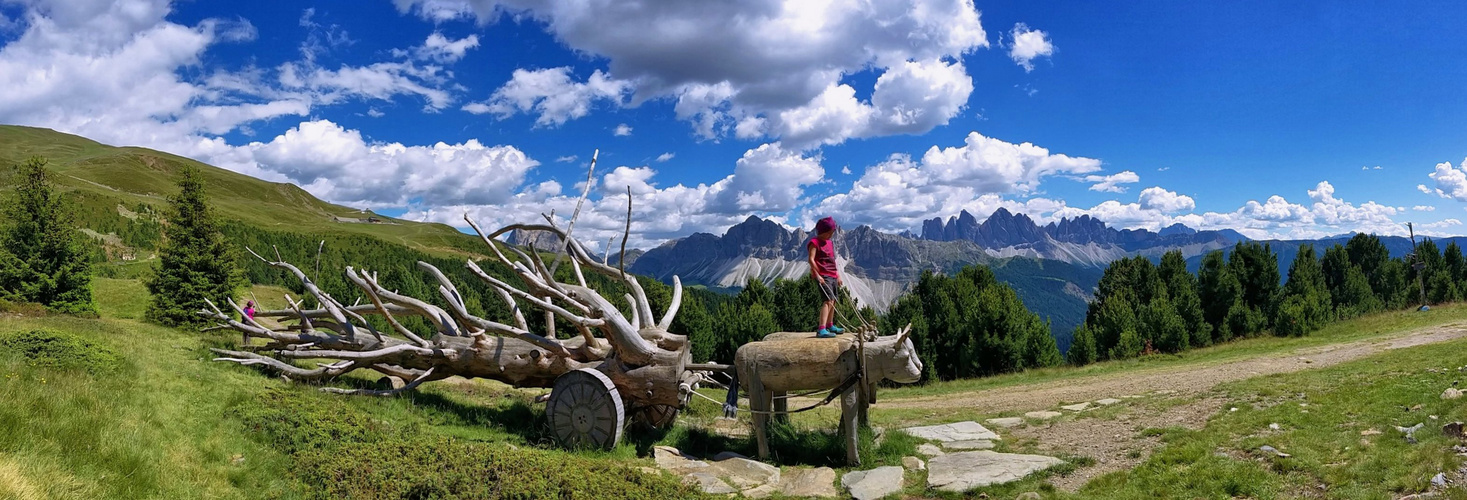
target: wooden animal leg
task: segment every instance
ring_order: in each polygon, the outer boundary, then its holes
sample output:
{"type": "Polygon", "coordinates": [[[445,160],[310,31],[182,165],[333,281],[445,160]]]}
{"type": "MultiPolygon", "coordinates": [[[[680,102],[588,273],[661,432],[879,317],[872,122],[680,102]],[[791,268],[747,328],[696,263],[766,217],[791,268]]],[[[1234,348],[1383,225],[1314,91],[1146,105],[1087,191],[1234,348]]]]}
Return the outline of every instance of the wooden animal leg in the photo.
{"type": "Polygon", "coordinates": [[[775,412],[774,421],[784,424],[788,424],[790,420],[788,413],[788,401],[785,397],[788,392],[775,392],[771,394],[772,400],[772,407],[775,412]]]}
{"type": "Polygon", "coordinates": [[[872,402],[871,397],[874,393],[874,387],[870,387],[863,383],[857,387],[857,391],[860,397],[858,404],[858,425],[863,428],[870,427],[869,414],[869,408],[872,402]]]}
{"type": "Polygon", "coordinates": [[[847,445],[847,460],[849,465],[855,466],[860,464],[858,449],[859,443],[859,436],[857,423],[859,408],[861,401],[860,388],[853,386],[843,393],[841,399],[841,430],[847,445]]]}
{"type": "Polygon", "coordinates": [[[765,389],[758,380],[750,380],[750,388],[749,401],[758,451],[759,459],[767,459],[770,455],[767,431],[769,420],[768,412],[771,408],[771,393],[765,389]]]}

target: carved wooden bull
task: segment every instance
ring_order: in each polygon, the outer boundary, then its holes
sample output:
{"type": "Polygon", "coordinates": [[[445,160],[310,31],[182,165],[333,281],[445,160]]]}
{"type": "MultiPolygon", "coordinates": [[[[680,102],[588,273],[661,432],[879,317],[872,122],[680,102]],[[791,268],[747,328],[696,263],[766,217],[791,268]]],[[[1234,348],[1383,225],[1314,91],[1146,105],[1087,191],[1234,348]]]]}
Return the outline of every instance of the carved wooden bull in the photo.
{"type": "MultiPolygon", "coordinates": [[[[838,388],[859,370],[857,340],[850,333],[830,339],[813,338],[810,334],[772,334],[763,341],[747,343],[736,351],[734,363],[740,387],[748,395],[752,412],[759,457],[769,458],[767,430],[770,411],[775,409],[775,394],[838,388]]],[[[907,334],[909,329],[900,334],[876,339],[865,343],[866,378],[847,388],[839,395],[841,402],[841,431],[846,441],[848,463],[859,464],[857,426],[865,423],[861,414],[869,402],[865,395],[873,391],[875,383],[885,379],[900,383],[915,383],[922,374],[922,364],[907,334]]]]}

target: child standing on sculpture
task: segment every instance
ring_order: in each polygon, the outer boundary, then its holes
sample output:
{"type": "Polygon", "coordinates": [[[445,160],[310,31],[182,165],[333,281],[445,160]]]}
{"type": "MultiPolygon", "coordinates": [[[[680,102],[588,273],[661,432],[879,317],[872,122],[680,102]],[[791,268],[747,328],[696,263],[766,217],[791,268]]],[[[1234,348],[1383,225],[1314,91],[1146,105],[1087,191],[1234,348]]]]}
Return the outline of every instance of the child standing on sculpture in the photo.
{"type": "Polygon", "coordinates": [[[842,328],[834,325],[834,317],[839,288],[842,284],[837,265],[833,241],[832,239],[837,228],[835,220],[830,217],[819,219],[816,225],[814,235],[807,244],[808,260],[812,276],[821,291],[824,301],[820,309],[817,338],[831,338],[843,332],[842,328]]]}

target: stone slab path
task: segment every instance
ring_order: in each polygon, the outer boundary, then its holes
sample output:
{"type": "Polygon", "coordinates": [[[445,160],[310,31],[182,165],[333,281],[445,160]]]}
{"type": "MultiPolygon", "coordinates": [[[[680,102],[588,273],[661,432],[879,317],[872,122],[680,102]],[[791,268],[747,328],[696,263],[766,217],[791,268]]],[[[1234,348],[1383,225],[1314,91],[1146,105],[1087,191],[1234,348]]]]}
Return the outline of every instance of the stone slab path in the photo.
{"type": "Polygon", "coordinates": [[[928,470],[928,487],[945,491],[960,492],[979,487],[1015,481],[1035,472],[1063,463],[1060,459],[1048,456],[1006,453],[999,453],[991,451],[971,451],[947,454],[930,459],[927,464],[928,470]]]}
{"type": "Polygon", "coordinates": [[[1000,439],[999,435],[973,421],[966,421],[940,425],[905,428],[901,430],[917,438],[941,442],[969,441],[984,440],[991,441],[1000,439]]]}
{"type": "Polygon", "coordinates": [[[842,477],[841,482],[842,486],[846,488],[851,496],[857,500],[875,500],[899,492],[903,487],[905,471],[904,467],[890,466],[886,466],[868,470],[849,472],[842,477]]]}

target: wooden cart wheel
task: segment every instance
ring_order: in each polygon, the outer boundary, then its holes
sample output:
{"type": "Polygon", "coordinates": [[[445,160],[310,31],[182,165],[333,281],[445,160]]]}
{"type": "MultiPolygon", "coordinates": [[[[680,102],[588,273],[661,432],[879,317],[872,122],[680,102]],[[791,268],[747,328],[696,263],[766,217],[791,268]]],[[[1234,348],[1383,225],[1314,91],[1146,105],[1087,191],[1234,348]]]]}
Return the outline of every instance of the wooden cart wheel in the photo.
{"type": "Polygon", "coordinates": [[[592,369],[582,369],[564,373],[556,379],[546,410],[552,432],[559,443],[566,448],[588,448],[611,449],[619,443],[622,436],[625,419],[623,402],[617,390],[610,379],[600,372],[592,369]]]}
{"type": "Polygon", "coordinates": [[[669,405],[653,405],[642,409],[634,414],[634,421],[658,429],[664,430],[670,428],[675,422],[679,412],[677,407],[669,405]]]}

